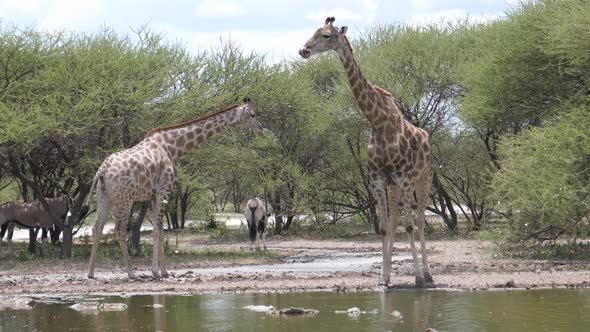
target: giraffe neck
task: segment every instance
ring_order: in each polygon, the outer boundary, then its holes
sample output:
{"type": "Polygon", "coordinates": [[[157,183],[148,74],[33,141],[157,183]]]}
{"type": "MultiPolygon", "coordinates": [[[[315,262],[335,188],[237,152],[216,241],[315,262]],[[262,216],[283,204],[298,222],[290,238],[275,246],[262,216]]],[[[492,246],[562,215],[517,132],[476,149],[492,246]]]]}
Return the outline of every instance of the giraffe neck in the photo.
{"type": "Polygon", "coordinates": [[[169,153],[175,162],[185,153],[197,146],[205,143],[213,135],[222,131],[228,126],[240,121],[239,111],[239,107],[229,109],[190,123],[184,126],[163,130],[158,133],[162,135],[164,142],[166,142],[169,153]]]}
{"type": "Polygon", "coordinates": [[[341,46],[336,50],[345,69],[349,83],[360,110],[365,116],[372,128],[376,128],[382,126],[386,120],[391,116],[401,116],[401,112],[391,112],[387,110],[389,106],[385,104],[384,95],[385,91],[372,85],[364,76],[354,57],[352,48],[346,36],[344,36],[341,42],[341,46]]]}

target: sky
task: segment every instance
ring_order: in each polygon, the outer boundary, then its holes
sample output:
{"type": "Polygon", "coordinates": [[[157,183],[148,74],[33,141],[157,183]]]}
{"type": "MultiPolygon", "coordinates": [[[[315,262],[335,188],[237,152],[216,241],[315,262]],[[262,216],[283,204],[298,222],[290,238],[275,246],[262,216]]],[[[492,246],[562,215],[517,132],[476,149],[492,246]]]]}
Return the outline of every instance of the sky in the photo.
{"type": "Polygon", "coordinates": [[[348,35],[353,39],[372,26],[391,23],[412,24],[439,23],[443,20],[453,20],[465,17],[479,21],[503,17],[506,11],[515,6],[517,0],[340,0],[301,0],[297,1],[265,0],[171,0],[164,1],[146,0],[0,0],[0,27],[15,25],[22,28],[33,26],[42,31],[70,31],[82,33],[94,33],[105,27],[111,28],[121,34],[131,34],[141,26],[148,26],[152,32],[161,34],[170,42],[179,42],[192,52],[208,51],[230,40],[246,51],[265,55],[267,60],[272,63],[297,58],[297,51],[329,15],[335,17],[337,26],[349,26],[348,35]]]}

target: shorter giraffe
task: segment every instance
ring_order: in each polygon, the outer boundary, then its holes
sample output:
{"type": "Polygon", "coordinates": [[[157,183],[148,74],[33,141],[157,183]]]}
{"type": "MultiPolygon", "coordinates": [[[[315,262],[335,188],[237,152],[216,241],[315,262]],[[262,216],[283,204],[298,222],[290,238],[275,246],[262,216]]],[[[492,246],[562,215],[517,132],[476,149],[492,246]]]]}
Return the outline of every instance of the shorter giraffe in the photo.
{"type": "Polygon", "coordinates": [[[221,111],[196,120],[176,125],[151,129],[140,143],[126,150],[109,155],[101,165],[94,178],[91,189],[96,185],[97,216],[93,231],[93,240],[88,277],[94,278],[96,254],[104,226],[108,219],[110,211],[114,208],[115,220],[115,231],[127,268],[129,278],[135,278],[128,252],[126,241],[126,226],[133,202],[151,200],[154,211],[152,273],[156,278],[169,276],[165,266],[163,239],[163,225],[162,221],[164,206],[177,179],[176,164],[181,155],[196,146],[202,144],[214,134],[223,130],[229,125],[236,123],[243,123],[249,128],[259,133],[264,130],[256,117],[247,97],[242,105],[235,105],[221,111]]]}

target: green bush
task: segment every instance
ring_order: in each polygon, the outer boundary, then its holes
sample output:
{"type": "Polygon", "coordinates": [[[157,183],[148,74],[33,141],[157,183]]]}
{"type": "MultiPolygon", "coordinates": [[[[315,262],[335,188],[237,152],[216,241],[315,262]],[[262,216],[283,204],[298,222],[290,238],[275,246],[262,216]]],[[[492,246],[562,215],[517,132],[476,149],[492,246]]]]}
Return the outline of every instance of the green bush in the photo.
{"type": "Polygon", "coordinates": [[[560,115],[543,128],[532,128],[521,135],[505,138],[500,148],[503,159],[502,168],[494,177],[493,184],[494,195],[500,203],[500,209],[511,212],[510,221],[511,234],[518,240],[552,240],[563,237],[573,238],[586,235],[587,227],[582,222],[584,218],[590,216],[590,119],[585,108],[582,107],[560,115]]]}

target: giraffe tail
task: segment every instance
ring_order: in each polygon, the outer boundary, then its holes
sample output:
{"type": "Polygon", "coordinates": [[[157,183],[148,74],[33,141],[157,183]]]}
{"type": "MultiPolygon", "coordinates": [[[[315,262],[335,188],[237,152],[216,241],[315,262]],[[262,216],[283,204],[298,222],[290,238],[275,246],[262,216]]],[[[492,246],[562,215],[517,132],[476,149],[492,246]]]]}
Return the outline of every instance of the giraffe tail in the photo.
{"type": "Polygon", "coordinates": [[[256,219],[255,214],[257,207],[250,207],[251,215],[251,219],[249,222],[249,237],[251,241],[255,241],[256,239],[257,230],[258,222],[256,219]]]}
{"type": "Polygon", "coordinates": [[[103,175],[103,170],[101,166],[96,173],[91,185],[91,187],[87,196],[83,204],[84,205],[88,205],[89,200],[96,185],[99,180],[100,179],[101,179],[103,175]]]}

